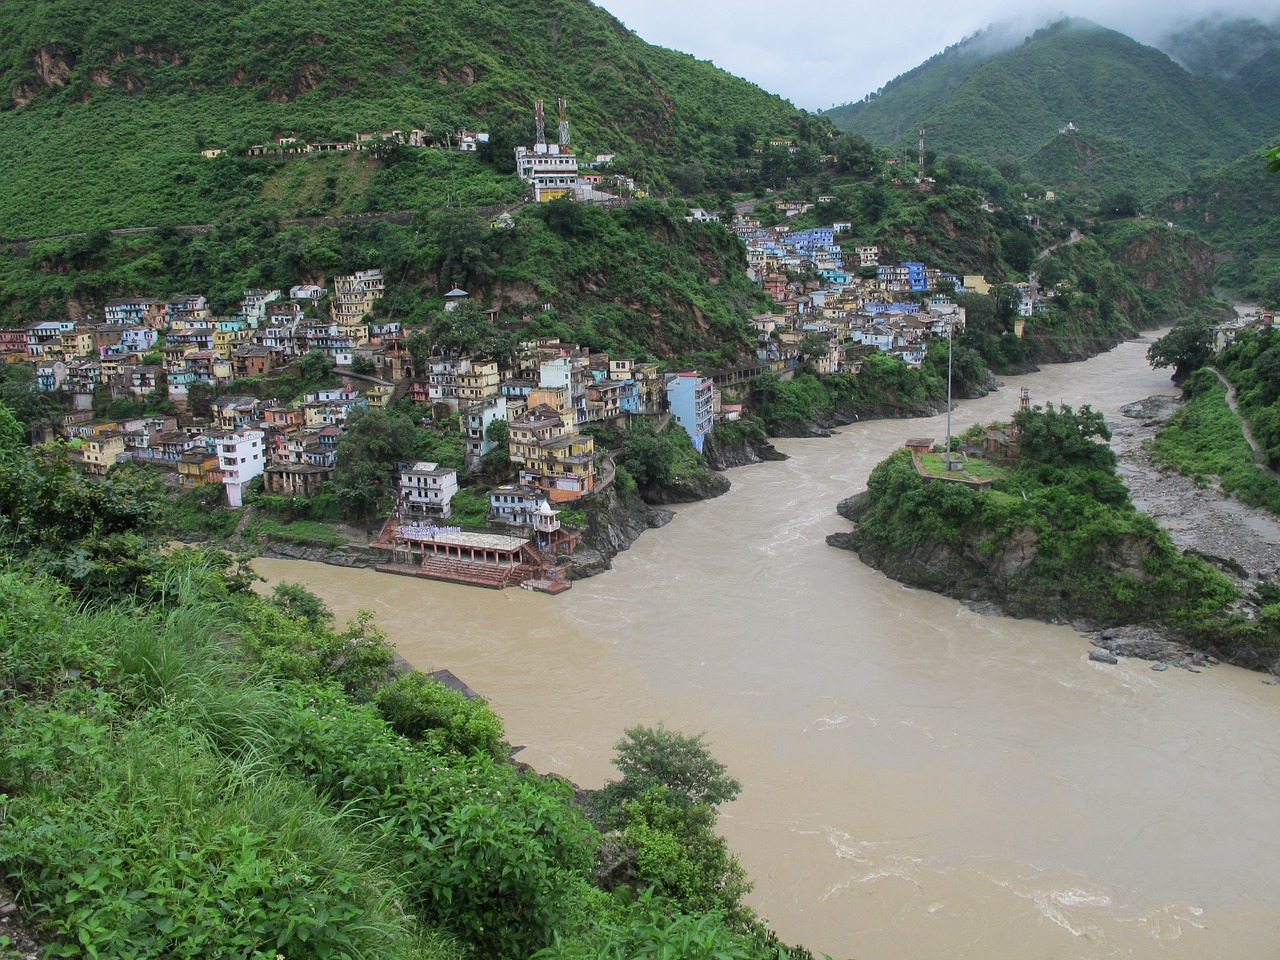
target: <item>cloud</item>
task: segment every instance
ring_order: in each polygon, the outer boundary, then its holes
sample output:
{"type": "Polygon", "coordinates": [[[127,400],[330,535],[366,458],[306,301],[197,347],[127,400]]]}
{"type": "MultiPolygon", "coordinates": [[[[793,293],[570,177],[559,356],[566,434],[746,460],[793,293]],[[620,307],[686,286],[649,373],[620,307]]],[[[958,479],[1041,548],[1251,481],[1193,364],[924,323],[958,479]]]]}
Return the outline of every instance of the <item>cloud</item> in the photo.
{"type": "Polygon", "coordinates": [[[917,0],[906,17],[902,8],[891,4],[867,5],[866,10],[845,0],[812,0],[792,7],[753,0],[606,0],[601,4],[646,41],[685,52],[716,65],[808,109],[824,109],[837,104],[857,100],[954,43],[998,22],[1012,24],[1015,42],[1042,25],[1067,15],[1089,19],[1127,34],[1144,43],[1153,44],[1170,31],[1216,12],[1273,22],[1280,19],[1280,0],[1229,1],[1209,4],[1195,0],[1080,0],[1067,10],[1059,3],[1031,4],[1015,0],[974,0],[966,5],[949,0],[917,0]]]}

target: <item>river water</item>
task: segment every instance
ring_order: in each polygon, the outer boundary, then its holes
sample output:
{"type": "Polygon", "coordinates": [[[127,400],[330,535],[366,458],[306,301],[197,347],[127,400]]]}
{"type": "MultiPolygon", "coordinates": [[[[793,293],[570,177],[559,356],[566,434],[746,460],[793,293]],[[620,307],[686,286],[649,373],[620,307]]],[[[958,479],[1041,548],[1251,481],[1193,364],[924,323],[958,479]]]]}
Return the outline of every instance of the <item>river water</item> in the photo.
{"type": "MultiPolygon", "coordinates": [[[[834,512],[837,501],[863,488],[870,469],[909,436],[943,436],[945,418],[855,424],[833,438],[778,441],[791,460],[731,470],[732,490],[720,499],[681,507],[669,526],[646,534],[605,573],[556,598],[514,589],[501,593],[308,563],[262,560],[256,566],[268,579],[305,582],[345,617],[368,606],[408,660],[421,669],[449,668],[491,701],[525,762],[592,788],[611,775],[612,746],[629,724],[658,724],[705,736],[713,751],[743,783],[742,796],[723,810],[721,827],[757,885],[749,900],[785,939],[840,958],[888,960],[1083,958],[1260,958],[1280,955],[1280,688],[1235,667],[1154,673],[1144,661],[1091,664],[1086,641],[1069,628],[976,614],[954,601],[903,587],[823,541],[849,525],[834,512]]],[[[1008,379],[1005,389],[953,412],[955,433],[973,422],[1009,418],[1025,385],[1036,402],[1090,403],[1112,418],[1121,404],[1174,389],[1145,363],[1146,343],[1134,342],[1092,360],[1008,379]]]]}

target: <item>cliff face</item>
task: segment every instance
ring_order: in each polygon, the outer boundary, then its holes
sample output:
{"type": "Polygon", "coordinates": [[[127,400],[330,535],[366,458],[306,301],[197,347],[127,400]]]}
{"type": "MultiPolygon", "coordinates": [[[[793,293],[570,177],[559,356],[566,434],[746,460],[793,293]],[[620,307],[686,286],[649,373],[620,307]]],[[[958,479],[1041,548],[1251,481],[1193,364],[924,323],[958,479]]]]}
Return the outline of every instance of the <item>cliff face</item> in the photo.
{"type": "Polygon", "coordinates": [[[675,516],[670,511],[652,508],[635,493],[620,498],[615,487],[611,487],[584,502],[587,520],[579,547],[573,554],[570,579],[580,579],[596,575],[610,569],[612,558],[629,547],[646,530],[664,526],[675,516]]]}

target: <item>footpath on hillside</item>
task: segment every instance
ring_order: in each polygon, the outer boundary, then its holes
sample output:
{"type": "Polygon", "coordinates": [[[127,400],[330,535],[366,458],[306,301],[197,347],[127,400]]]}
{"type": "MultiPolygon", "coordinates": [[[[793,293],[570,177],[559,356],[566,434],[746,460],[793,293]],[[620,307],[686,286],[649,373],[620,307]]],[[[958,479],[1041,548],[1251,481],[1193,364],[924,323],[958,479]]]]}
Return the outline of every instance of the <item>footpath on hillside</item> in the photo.
{"type": "Polygon", "coordinates": [[[1123,417],[1110,424],[1121,477],[1127,484],[1136,507],[1161,523],[1180,550],[1197,553],[1229,571],[1237,564],[1236,577],[1254,582],[1280,578],[1280,519],[1262,509],[1251,507],[1225,495],[1215,482],[1202,486],[1171,468],[1154,462],[1144,446],[1176,411],[1180,404],[1175,397],[1155,396],[1122,407],[1123,417]]]}

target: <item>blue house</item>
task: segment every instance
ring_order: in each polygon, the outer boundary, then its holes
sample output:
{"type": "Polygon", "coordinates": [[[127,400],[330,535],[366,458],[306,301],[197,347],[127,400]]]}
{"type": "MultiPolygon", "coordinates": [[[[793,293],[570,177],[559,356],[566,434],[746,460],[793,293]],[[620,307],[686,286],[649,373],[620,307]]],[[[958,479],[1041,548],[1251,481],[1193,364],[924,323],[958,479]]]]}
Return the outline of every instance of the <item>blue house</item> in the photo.
{"type": "Polygon", "coordinates": [[[668,375],[664,385],[669,408],[678,425],[682,427],[690,437],[696,450],[701,454],[705,439],[714,426],[714,382],[695,371],[668,375]]]}

